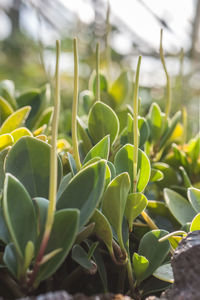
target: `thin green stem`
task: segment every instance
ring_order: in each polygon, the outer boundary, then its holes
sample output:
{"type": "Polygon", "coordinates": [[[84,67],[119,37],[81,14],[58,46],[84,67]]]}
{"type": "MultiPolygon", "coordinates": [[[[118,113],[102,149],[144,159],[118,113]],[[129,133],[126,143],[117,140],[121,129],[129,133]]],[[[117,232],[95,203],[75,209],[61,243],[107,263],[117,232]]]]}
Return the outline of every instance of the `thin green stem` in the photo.
{"type": "Polygon", "coordinates": [[[133,107],[134,120],[133,124],[134,140],[133,160],[133,176],[134,180],[133,185],[133,192],[136,192],[137,190],[137,174],[138,156],[138,147],[139,145],[138,140],[139,142],[138,135],[138,99],[139,81],[139,77],[141,61],[142,56],[139,56],[138,61],[136,73],[135,85],[134,88],[133,107]]]}
{"type": "Polygon", "coordinates": [[[143,218],[148,225],[152,230],[158,229],[158,228],[154,222],[150,217],[144,210],[141,214],[143,218]]]}
{"type": "Polygon", "coordinates": [[[49,192],[49,203],[46,222],[45,229],[43,237],[33,270],[29,279],[28,285],[30,289],[33,285],[40,267],[40,263],[43,257],[49,240],[54,220],[54,216],[56,205],[57,183],[57,138],[58,126],[60,106],[60,76],[59,72],[60,50],[60,41],[56,41],[56,61],[55,84],[55,100],[53,117],[52,124],[51,152],[50,155],[50,169],[49,192]]]}
{"type": "Polygon", "coordinates": [[[132,296],[134,293],[135,288],[134,285],[134,280],[133,275],[132,268],[130,260],[130,258],[129,258],[127,263],[126,266],[128,278],[131,292],[132,296]]]}
{"type": "Polygon", "coordinates": [[[166,103],[165,116],[165,121],[169,117],[171,108],[171,84],[169,75],[167,71],[164,55],[162,43],[163,33],[163,29],[161,29],[160,36],[160,56],[161,60],[164,70],[166,77],[167,85],[166,83],[167,91],[166,103]]]}
{"type": "Polygon", "coordinates": [[[100,61],[99,46],[99,42],[97,42],[96,49],[96,101],[100,101],[100,76],[99,71],[100,61]]]}
{"type": "Polygon", "coordinates": [[[78,99],[78,56],[77,40],[78,39],[74,38],[74,93],[73,97],[72,114],[72,142],[74,157],[76,165],[78,172],[81,168],[81,164],[80,159],[78,146],[77,129],[77,117],[78,99]]]}

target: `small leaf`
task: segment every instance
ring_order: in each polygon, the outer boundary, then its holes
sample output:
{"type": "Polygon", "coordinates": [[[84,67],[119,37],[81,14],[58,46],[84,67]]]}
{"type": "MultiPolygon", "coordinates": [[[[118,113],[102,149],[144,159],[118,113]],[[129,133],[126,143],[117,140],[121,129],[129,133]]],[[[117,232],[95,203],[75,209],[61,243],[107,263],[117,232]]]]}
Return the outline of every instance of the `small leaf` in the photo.
{"type": "Polygon", "coordinates": [[[140,254],[134,253],[133,255],[132,261],[134,274],[137,280],[137,284],[139,285],[139,284],[141,280],[140,280],[142,276],[145,272],[147,269],[149,265],[149,262],[147,258],[146,260],[146,257],[138,255],[140,254]]]}
{"type": "Polygon", "coordinates": [[[174,216],[179,222],[182,225],[186,224],[187,222],[191,222],[194,217],[196,214],[196,213],[189,202],[183,197],[177,193],[172,190],[165,188],[164,191],[164,195],[165,201],[171,212],[174,216]]]}
{"type": "Polygon", "coordinates": [[[159,279],[170,283],[174,283],[174,279],[173,272],[171,265],[172,264],[165,264],[159,267],[154,271],[153,276],[159,279]]]}
{"type": "MultiPolygon", "coordinates": [[[[131,180],[131,188],[133,185],[133,181],[134,183],[135,178],[133,178],[133,152],[134,146],[129,144],[127,144],[121,148],[117,153],[114,160],[114,164],[116,169],[116,173],[119,174],[123,172],[128,172],[131,180]]],[[[137,181],[137,188],[138,192],[142,192],[145,188],[148,183],[150,176],[151,169],[149,160],[146,154],[140,149],[138,149],[138,163],[137,170],[139,174],[139,177],[137,181]]]]}
{"type": "Polygon", "coordinates": [[[109,106],[104,103],[97,101],[92,107],[89,113],[88,122],[88,127],[89,133],[92,138],[92,139],[96,144],[98,142],[107,135],[109,134],[110,136],[110,141],[111,145],[114,143],[118,135],[119,129],[119,121],[116,114],[109,106]]]}
{"type": "Polygon", "coordinates": [[[88,255],[84,249],[79,245],[74,245],[74,247],[72,249],[72,259],[75,261],[84,268],[89,270],[90,269],[92,268],[92,264],[90,260],[89,258],[88,260],[88,255]]]}
{"type": "Polygon", "coordinates": [[[72,154],[68,152],[67,154],[70,167],[71,170],[71,174],[74,176],[77,172],[76,164],[74,159],[72,155],[70,155],[72,154]]]}
{"type": "MultiPolygon", "coordinates": [[[[100,74],[100,90],[101,92],[104,91],[106,92],[108,87],[107,81],[105,76],[102,74],[100,74]]],[[[92,90],[94,95],[96,95],[96,76],[95,72],[93,72],[90,79],[89,78],[89,82],[90,80],[89,85],[92,90]]],[[[98,100],[100,100],[99,98],[98,100]]]]}
{"type": "Polygon", "coordinates": [[[109,135],[107,135],[92,148],[87,154],[84,160],[83,165],[91,159],[96,157],[100,157],[102,159],[108,159],[110,144],[110,140],[109,135]]]}
{"type": "Polygon", "coordinates": [[[5,121],[7,117],[13,113],[13,110],[11,106],[4,98],[0,96],[0,124],[1,124],[5,121]]]}
{"type": "Polygon", "coordinates": [[[199,213],[200,211],[200,189],[198,189],[191,187],[190,189],[189,187],[187,194],[188,194],[188,198],[192,206],[197,213],[199,213]]]}
{"type": "Polygon", "coordinates": [[[145,279],[151,275],[162,263],[164,260],[170,249],[170,245],[168,241],[168,240],[159,243],[159,239],[167,234],[168,234],[168,232],[164,230],[154,230],[145,234],[142,238],[139,245],[138,254],[147,257],[145,258],[149,261],[149,265],[148,267],[141,277],[141,281],[145,279]]]}
{"type": "Polygon", "coordinates": [[[72,208],[76,208],[80,210],[80,229],[86,223],[93,213],[100,200],[100,198],[103,192],[105,179],[106,162],[102,160],[84,168],[75,175],[60,195],[60,196],[57,200],[57,209],[72,208]]]}
{"type": "Polygon", "coordinates": [[[108,221],[106,217],[97,209],[95,209],[95,211],[90,220],[90,222],[94,222],[95,224],[93,231],[94,234],[100,239],[104,242],[108,249],[111,254],[113,251],[112,245],[113,235],[112,230],[108,221]]]}
{"type": "Polygon", "coordinates": [[[43,126],[43,125],[47,125],[47,127],[50,123],[53,115],[54,108],[53,107],[49,107],[45,109],[40,116],[35,124],[34,128],[35,126],[35,128],[39,128],[43,126]]]}
{"type": "Polygon", "coordinates": [[[34,256],[34,249],[35,249],[34,245],[32,241],[28,241],[25,248],[24,264],[24,270],[26,271],[29,267],[34,256]]]}
{"type": "Polygon", "coordinates": [[[166,188],[164,187],[169,187],[173,185],[179,185],[178,176],[174,169],[169,166],[168,164],[162,162],[158,162],[156,163],[155,163],[151,166],[157,170],[159,170],[163,173],[164,177],[161,181],[157,182],[157,184],[160,188],[161,189],[166,188]]]}
{"type": "Polygon", "coordinates": [[[4,165],[5,159],[7,154],[9,150],[9,148],[7,148],[1,151],[0,152],[0,192],[2,188],[3,188],[5,176],[4,165]]]}
{"type": "Polygon", "coordinates": [[[165,144],[169,139],[173,133],[175,129],[177,124],[179,121],[181,117],[181,113],[179,110],[172,118],[170,121],[169,127],[164,133],[162,137],[159,145],[160,149],[165,146],[165,144]]]}
{"type": "Polygon", "coordinates": [[[15,109],[17,108],[17,104],[15,99],[14,97],[15,91],[15,87],[13,81],[9,80],[4,80],[0,82],[0,93],[3,98],[11,105],[13,109],[15,109]]]}
{"type": "Polygon", "coordinates": [[[47,254],[44,255],[40,263],[40,266],[47,262],[60,252],[62,251],[62,248],[57,248],[59,249],[56,249],[47,254]]]}
{"type": "Polygon", "coordinates": [[[123,241],[122,234],[122,227],[123,217],[125,209],[128,193],[130,189],[130,180],[128,174],[129,173],[122,173],[113,179],[108,186],[106,191],[104,194],[102,202],[102,211],[116,232],[119,240],[120,246],[122,248],[123,241]]]}
{"type": "Polygon", "coordinates": [[[15,142],[21,138],[21,137],[26,136],[33,136],[31,132],[26,128],[24,127],[20,127],[22,128],[18,128],[11,132],[12,138],[13,136],[14,142],[15,142]]]}
{"type": "Polygon", "coordinates": [[[40,115],[43,111],[49,101],[50,97],[49,98],[50,89],[48,84],[41,88],[42,89],[37,89],[31,90],[22,94],[17,98],[17,102],[19,107],[25,107],[23,106],[28,105],[31,107],[31,111],[26,121],[26,125],[27,127],[32,129],[37,121],[40,115]]]}
{"type": "Polygon", "coordinates": [[[75,209],[64,209],[55,213],[54,223],[52,230],[45,254],[45,255],[50,253],[53,251],[61,248],[62,250],[54,256],[48,262],[43,264],[40,269],[36,281],[37,283],[49,277],[57,270],[64,260],[69,252],[75,240],[78,230],[79,215],[79,211],[75,209]]]}
{"type": "Polygon", "coordinates": [[[1,151],[9,146],[11,146],[14,142],[14,140],[11,134],[3,134],[1,135],[0,136],[0,151],[1,151]]]}
{"type": "Polygon", "coordinates": [[[136,218],[136,217],[140,215],[142,211],[146,208],[148,201],[146,197],[141,193],[132,193],[128,195],[128,196],[126,204],[125,215],[128,221],[129,225],[129,231],[132,231],[133,223],[133,222],[136,218]]]}
{"type": "Polygon", "coordinates": [[[200,230],[200,213],[196,215],[192,221],[190,227],[190,231],[193,231],[200,230]]]}
{"type": "Polygon", "coordinates": [[[159,139],[162,133],[162,117],[160,108],[156,103],[152,103],[151,107],[150,108],[149,117],[149,121],[151,136],[152,141],[157,142],[159,139]]]}
{"type": "Polygon", "coordinates": [[[85,124],[84,123],[81,119],[77,117],[77,122],[78,132],[79,136],[83,142],[83,146],[85,153],[85,154],[89,152],[92,147],[92,143],[88,133],[88,131],[85,124]]]}
{"type": "Polygon", "coordinates": [[[3,260],[5,264],[13,276],[16,278],[18,277],[18,260],[16,251],[15,247],[13,243],[9,243],[5,248],[4,254],[3,256],[3,260]]]}
{"type": "Polygon", "coordinates": [[[30,106],[26,106],[19,109],[11,114],[4,122],[0,128],[0,134],[10,133],[14,130],[22,125],[25,121],[28,116],[29,113],[31,108],[30,106]]]}
{"type": "Polygon", "coordinates": [[[152,167],[151,172],[150,180],[149,180],[150,182],[161,181],[164,177],[164,175],[160,170],[154,169],[152,167]]]}
{"type": "Polygon", "coordinates": [[[116,105],[118,105],[125,101],[129,91],[129,87],[128,76],[127,72],[122,72],[120,75],[114,82],[109,90],[109,92],[113,97],[116,105]]]}

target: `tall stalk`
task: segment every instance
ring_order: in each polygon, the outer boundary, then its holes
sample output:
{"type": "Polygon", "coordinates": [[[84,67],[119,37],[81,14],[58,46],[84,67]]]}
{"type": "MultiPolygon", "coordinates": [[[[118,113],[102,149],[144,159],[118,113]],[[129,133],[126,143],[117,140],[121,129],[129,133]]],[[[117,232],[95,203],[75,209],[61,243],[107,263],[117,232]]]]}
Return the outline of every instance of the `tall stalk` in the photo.
{"type": "Polygon", "coordinates": [[[96,101],[100,101],[100,76],[99,71],[100,61],[99,46],[99,42],[97,42],[96,49],[96,96],[95,94],[96,98],[96,101]]]}
{"type": "Polygon", "coordinates": [[[142,56],[139,56],[138,61],[136,73],[135,85],[134,88],[133,107],[133,114],[134,118],[133,123],[134,141],[133,160],[133,176],[134,180],[133,185],[133,192],[136,192],[137,190],[137,174],[138,156],[138,99],[139,81],[139,77],[141,61],[142,56]]]}
{"type": "Polygon", "coordinates": [[[161,29],[160,36],[160,56],[161,60],[164,70],[166,77],[166,81],[167,81],[166,85],[167,91],[166,103],[165,116],[165,121],[169,117],[171,108],[171,84],[170,79],[166,66],[164,55],[162,43],[163,35],[163,29],[161,29]]]}
{"type": "Polygon", "coordinates": [[[54,220],[54,216],[56,205],[57,183],[57,138],[58,126],[60,106],[60,77],[59,72],[60,50],[60,41],[56,41],[56,61],[55,84],[55,99],[54,110],[52,124],[51,152],[50,155],[50,169],[49,192],[49,203],[46,221],[44,234],[36,260],[33,271],[30,276],[28,284],[30,288],[34,283],[35,279],[39,270],[40,264],[44,255],[50,236],[54,220]]]}
{"type": "Polygon", "coordinates": [[[76,165],[77,170],[79,171],[81,168],[81,164],[80,159],[78,146],[77,129],[77,118],[78,100],[78,78],[79,74],[78,69],[78,55],[77,40],[78,39],[74,38],[74,92],[73,96],[72,115],[72,142],[74,157],[76,165]]]}

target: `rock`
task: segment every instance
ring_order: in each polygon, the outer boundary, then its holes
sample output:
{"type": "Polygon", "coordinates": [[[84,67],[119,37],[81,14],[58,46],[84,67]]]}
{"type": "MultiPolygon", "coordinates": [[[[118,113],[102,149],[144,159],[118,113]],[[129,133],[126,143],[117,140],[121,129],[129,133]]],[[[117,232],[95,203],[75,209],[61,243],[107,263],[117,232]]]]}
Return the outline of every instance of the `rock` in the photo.
{"type": "Polygon", "coordinates": [[[79,294],[71,295],[69,294],[65,291],[59,291],[55,292],[50,292],[46,294],[32,297],[28,297],[17,299],[20,300],[112,300],[132,300],[130,297],[119,294],[109,294],[111,293],[97,295],[95,296],[91,296],[89,297],[83,294],[79,294]]]}
{"type": "Polygon", "coordinates": [[[172,287],[164,294],[167,299],[174,300],[200,300],[200,230],[198,231],[194,231],[189,233],[180,243],[175,251],[171,261],[174,277],[175,282],[172,287]]]}

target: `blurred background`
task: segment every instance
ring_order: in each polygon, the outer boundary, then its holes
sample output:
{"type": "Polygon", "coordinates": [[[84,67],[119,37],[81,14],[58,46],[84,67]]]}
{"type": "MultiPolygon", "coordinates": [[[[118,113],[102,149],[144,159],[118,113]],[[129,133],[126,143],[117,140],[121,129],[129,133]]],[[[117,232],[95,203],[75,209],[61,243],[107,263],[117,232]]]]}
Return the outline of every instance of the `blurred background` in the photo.
{"type": "MultiPolygon", "coordinates": [[[[53,83],[55,64],[55,39],[61,39],[62,43],[61,66],[61,81],[63,113],[71,109],[73,90],[73,37],[77,36],[78,40],[80,68],[80,91],[88,89],[89,79],[95,67],[95,52],[96,42],[100,41],[101,51],[101,72],[106,75],[110,85],[122,71],[127,72],[127,76],[131,90],[134,73],[136,66],[138,55],[143,55],[141,70],[140,83],[140,93],[142,100],[142,114],[146,113],[152,101],[158,102],[164,108],[165,91],[166,79],[159,56],[160,28],[163,28],[163,45],[167,68],[172,80],[172,86],[173,112],[185,105],[187,106],[189,121],[189,134],[194,135],[199,130],[200,110],[200,0],[109,0],[51,0],[0,0],[0,80],[10,79],[14,81],[16,90],[22,92],[32,88],[37,88],[48,82],[53,83]]],[[[66,115],[62,114],[62,130],[67,126],[66,115]]],[[[132,92],[128,92],[126,103],[131,102],[132,92]]]]}

